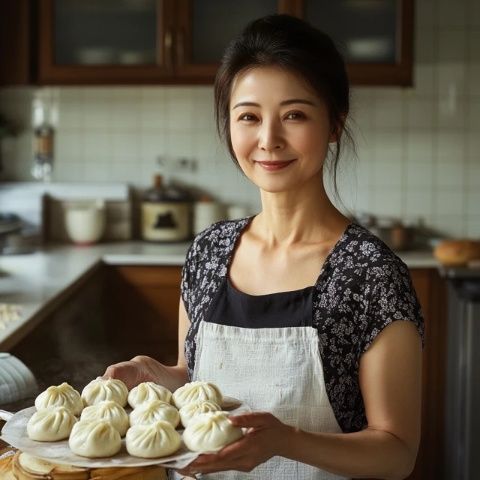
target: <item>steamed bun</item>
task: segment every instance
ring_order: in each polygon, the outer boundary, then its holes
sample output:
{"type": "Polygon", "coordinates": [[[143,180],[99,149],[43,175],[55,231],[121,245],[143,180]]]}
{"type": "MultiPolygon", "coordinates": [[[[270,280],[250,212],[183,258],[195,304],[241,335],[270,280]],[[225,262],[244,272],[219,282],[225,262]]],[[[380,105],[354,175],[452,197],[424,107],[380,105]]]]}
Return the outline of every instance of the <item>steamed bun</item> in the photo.
{"type": "Polygon", "coordinates": [[[70,410],[62,406],[57,406],[43,409],[36,412],[29,418],[27,425],[27,433],[29,438],[36,441],[58,441],[68,438],[73,427],[77,420],[70,410]]]}
{"type": "Polygon", "coordinates": [[[181,408],[187,404],[203,400],[209,400],[221,405],[223,400],[222,395],[218,387],[212,383],[200,381],[194,381],[186,384],[175,391],[173,395],[173,400],[177,408],[181,408]]]}
{"type": "Polygon", "coordinates": [[[133,456],[144,458],[155,458],[169,455],[177,451],[181,444],[181,436],[170,423],[163,421],[159,421],[148,425],[134,425],[128,431],[126,437],[126,447],[129,454],[133,456]]]}
{"type": "Polygon", "coordinates": [[[178,411],[175,407],[168,403],[160,400],[153,400],[152,402],[141,404],[130,413],[130,423],[132,426],[138,424],[150,424],[160,420],[166,421],[171,424],[174,428],[177,427],[180,422],[180,416],[178,411]]]}
{"type": "Polygon", "coordinates": [[[116,402],[112,400],[105,400],[90,406],[85,407],[80,418],[81,421],[104,420],[110,421],[112,424],[119,432],[122,437],[125,435],[129,427],[129,419],[128,415],[122,407],[116,402]]]}
{"type": "Polygon", "coordinates": [[[113,400],[123,407],[127,404],[128,390],[125,384],[120,379],[105,379],[98,377],[85,386],[82,392],[81,396],[86,406],[87,405],[92,405],[105,400],[113,400]]]}
{"type": "Polygon", "coordinates": [[[73,415],[79,415],[83,408],[83,404],[79,392],[69,385],[69,384],[65,382],[58,386],[51,386],[37,396],[35,403],[36,410],[40,410],[55,406],[63,406],[69,410],[70,410],[73,415]]]}
{"type": "Polygon", "coordinates": [[[132,408],[137,408],[141,404],[150,402],[154,400],[160,400],[171,404],[172,394],[166,387],[160,385],[153,382],[143,382],[138,385],[132,389],[128,395],[128,402],[132,408]]]}
{"type": "Polygon", "coordinates": [[[221,449],[225,446],[241,438],[243,435],[241,428],[233,426],[229,420],[225,412],[220,411],[216,412],[209,412],[200,414],[194,417],[189,423],[183,433],[183,439],[185,444],[191,451],[202,452],[216,451],[221,449]]]}
{"type": "Polygon", "coordinates": [[[111,422],[104,420],[98,420],[94,421],[82,420],[75,424],[70,435],[69,442],[69,446],[72,452],[81,456],[90,458],[109,457],[114,455],[120,451],[121,445],[121,439],[120,434],[117,429],[113,426],[111,422]]]}
{"type": "Polygon", "coordinates": [[[184,405],[179,411],[180,416],[181,420],[183,426],[186,427],[191,419],[197,415],[203,413],[214,411],[220,411],[221,407],[214,402],[206,400],[202,400],[184,405]]]}

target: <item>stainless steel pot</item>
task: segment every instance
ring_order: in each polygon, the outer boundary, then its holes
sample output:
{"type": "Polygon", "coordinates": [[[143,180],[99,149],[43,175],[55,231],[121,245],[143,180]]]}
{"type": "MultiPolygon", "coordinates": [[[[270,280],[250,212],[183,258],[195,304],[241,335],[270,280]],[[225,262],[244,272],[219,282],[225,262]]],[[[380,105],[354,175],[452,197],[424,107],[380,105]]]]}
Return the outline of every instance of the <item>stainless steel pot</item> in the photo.
{"type": "Polygon", "coordinates": [[[22,227],[22,222],[20,218],[16,215],[12,213],[0,213],[0,253],[3,253],[6,246],[8,242],[8,236],[20,232],[22,227]]]}
{"type": "Polygon", "coordinates": [[[22,220],[18,215],[11,213],[0,213],[0,254],[4,255],[11,254],[21,254],[30,253],[34,251],[40,240],[38,233],[32,232],[28,233],[24,231],[24,224],[22,220]]]}

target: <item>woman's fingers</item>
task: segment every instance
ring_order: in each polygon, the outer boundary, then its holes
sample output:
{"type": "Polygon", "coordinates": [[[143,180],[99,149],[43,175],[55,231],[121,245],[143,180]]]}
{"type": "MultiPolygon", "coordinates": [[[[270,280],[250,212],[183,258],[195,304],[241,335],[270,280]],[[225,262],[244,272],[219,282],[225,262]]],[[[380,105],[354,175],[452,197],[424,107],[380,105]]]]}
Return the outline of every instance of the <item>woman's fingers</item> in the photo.
{"type": "Polygon", "coordinates": [[[227,460],[231,461],[243,455],[244,441],[243,443],[244,438],[224,447],[219,453],[213,454],[204,454],[199,456],[191,465],[201,467],[199,466],[219,464],[217,463],[222,462],[227,460]]]}
{"type": "Polygon", "coordinates": [[[194,479],[196,478],[196,474],[189,470],[187,466],[187,469],[175,470],[178,474],[182,476],[182,480],[194,479]]]}
{"type": "Polygon", "coordinates": [[[251,413],[243,414],[241,415],[229,416],[229,419],[234,426],[248,428],[259,428],[271,425],[276,424],[277,419],[269,413],[265,412],[253,412],[251,413]]]}
{"type": "Polygon", "coordinates": [[[190,464],[186,467],[185,472],[190,473],[210,473],[231,470],[235,470],[245,472],[249,472],[258,465],[266,461],[277,453],[275,445],[277,437],[282,436],[281,428],[287,428],[283,423],[270,413],[262,412],[255,412],[230,418],[234,424],[233,419],[240,426],[252,429],[253,434],[248,434],[236,441],[226,446],[216,454],[202,454],[190,464]]]}
{"type": "Polygon", "coordinates": [[[223,448],[220,452],[213,454],[203,454],[198,457],[191,463],[190,463],[182,473],[211,473],[220,471],[241,469],[245,463],[245,456],[249,456],[249,451],[245,437],[223,448]]]}
{"type": "Polygon", "coordinates": [[[129,370],[131,370],[130,362],[122,362],[108,366],[103,376],[103,378],[118,378],[127,374],[128,374],[129,370]]]}
{"type": "Polygon", "coordinates": [[[138,379],[140,376],[139,365],[130,361],[126,361],[111,365],[108,367],[102,377],[102,378],[106,379],[113,378],[121,380],[125,383],[128,389],[132,388],[138,384],[138,379]]]}

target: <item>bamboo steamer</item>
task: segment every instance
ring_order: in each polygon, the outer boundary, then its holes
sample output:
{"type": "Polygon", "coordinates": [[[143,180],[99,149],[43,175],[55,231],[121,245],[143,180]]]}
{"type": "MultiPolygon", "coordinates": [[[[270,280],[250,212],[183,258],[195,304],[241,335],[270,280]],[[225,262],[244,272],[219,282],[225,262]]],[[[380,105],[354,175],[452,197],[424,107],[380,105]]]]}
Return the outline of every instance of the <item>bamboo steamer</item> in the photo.
{"type": "MultiPolygon", "coordinates": [[[[0,479],[3,480],[16,480],[13,474],[12,467],[13,460],[13,456],[8,456],[1,459],[0,460],[0,479]]],[[[1,450],[0,453],[2,453],[1,450]]]]}
{"type": "Polygon", "coordinates": [[[90,480],[163,480],[167,480],[166,470],[164,468],[155,466],[149,467],[125,468],[113,468],[95,469],[91,471],[90,480]]]}
{"type": "MultiPolygon", "coordinates": [[[[99,468],[93,469],[63,465],[57,465],[22,452],[17,452],[11,461],[11,471],[13,474],[10,478],[6,477],[0,476],[0,480],[111,480],[167,480],[165,469],[157,466],[146,467],[106,468],[99,468]]],[[[2,472],[0,463],[0,474],[2,472]]]]}
{"type": "Polygon", "coordinates": [[[88,469],[63,465],[57,465],[22,452],[17,452],[13,460],[13,472],[17,480],[89,480],[90,477],[88,469]]]}

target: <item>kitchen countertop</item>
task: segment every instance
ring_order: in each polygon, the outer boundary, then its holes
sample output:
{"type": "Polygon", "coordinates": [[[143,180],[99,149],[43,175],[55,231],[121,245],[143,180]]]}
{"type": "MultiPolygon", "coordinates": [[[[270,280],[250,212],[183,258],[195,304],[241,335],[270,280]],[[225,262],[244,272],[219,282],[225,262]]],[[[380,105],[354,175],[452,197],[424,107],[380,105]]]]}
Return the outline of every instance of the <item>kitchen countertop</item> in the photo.
{"type": "MultiPolygon", "coordinates": [[[[103,264],[118,265],[183,265],[189,243],[159,245],[142,242],[123,242],[121,243],[107,243],[84,247],[68,245],[52,245],[32,254],[5,256],[0,256],[0,303],[15,304],[22,306],[19,319],[8,322],[4,327],[0,326],[0,351],[7,351],[32,330],[45,316],[54,311],[60,302],[80,283],[84,281],[103,264]]],[[[411,268],[438,268],[438,263],[429,251],[411,251],[399,253],[400,258],[411,268]]]]}
{"type": "Polygon", "coordinates": [[[138,242],[107,243],[84,247],[69,245],[53,245],[31,254],[4,256],[0,256],[0,303],[21,305],[20,319],[8,322],[3,328],[0,324],[0,351],[7,351],[37,325],[43,318],[54,310],[62,300],[78,283],[83,281],[104,263],[115,265],[183,265],[189,243],[161,245],[138,242]]]}

